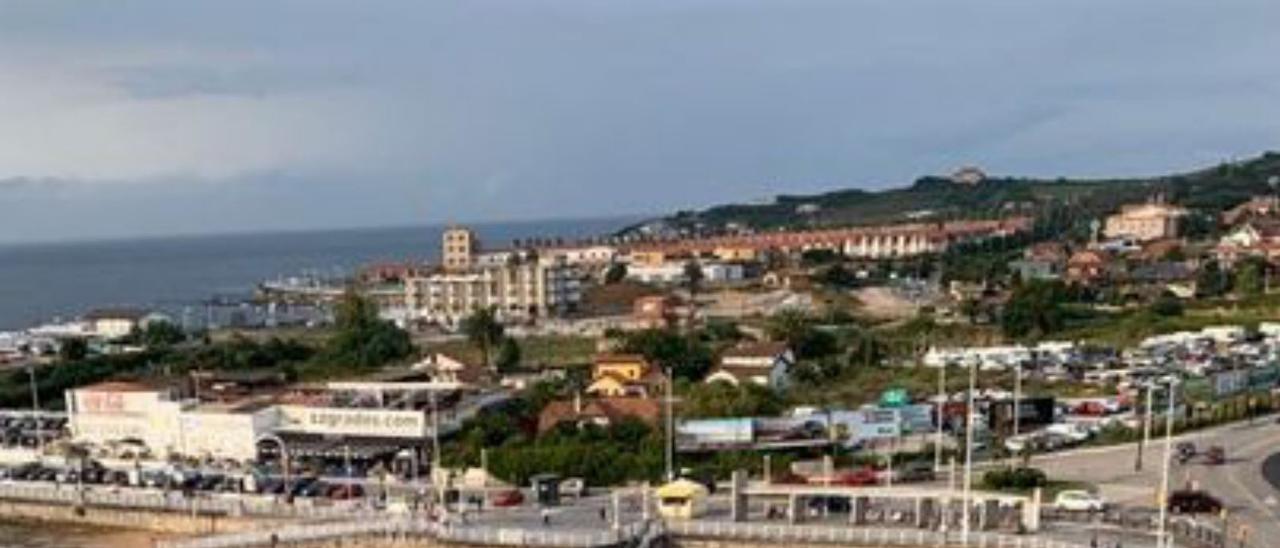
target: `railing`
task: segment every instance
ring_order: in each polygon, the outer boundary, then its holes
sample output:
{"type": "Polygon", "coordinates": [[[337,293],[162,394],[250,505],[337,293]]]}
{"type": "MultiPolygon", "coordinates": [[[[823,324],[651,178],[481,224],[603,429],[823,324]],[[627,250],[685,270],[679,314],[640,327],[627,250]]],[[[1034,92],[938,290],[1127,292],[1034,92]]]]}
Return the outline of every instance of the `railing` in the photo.
{"type": "Polygon", "coordinates": [[[203,496],[185,497],[178,491],[152,491],[136,489],[111,489],[99,487],[88,487],[82,491],[77,486],[65,484],[60,486],[38,482],[0,484],[0,499],[64,505],[83,505],[95,507],[148,510],[199,515],[260,516],[282,518],[332,518],[351,519],[353,515],[386,516],[380,513],[346,504],[332,505],[286,504],[265,497],[241,496],[224,498],[203,496]]]}
{"type": "Polygon", "coordinates": [[[1038,536],[1023,536],[974,531],[970,532],[967,544],[963,543],[959,532],[943,532],[919,529],[897,529],[815,526],[803,525],[693,521],[672,521],[665,524],[667,532],[672,535],[681,536],[754,541],[785,544],[794,543],[913,547],[936,546],[968,546],[998,548],[1084,548],[1080,545],[1038,536]]]}
{"type": "Polygon", "coordinates": [[[286,527],[272,531],[255,531],[221,535],[187,540],[165,541],[157,543],[157,548],[244,548],[260,546],[285,546],[298,543],[356,537],[408,538],[413,537],[430,538],[444,542],[492,546],[526,546],[580,548],[591,548],[618,545],[641,537],[647,533],[649,524],[642,522],[632,523],[617,530],[603,531],[556,531],[478,526],[455,526],[401,519],[391,520],[381,520],[286,527]]]}

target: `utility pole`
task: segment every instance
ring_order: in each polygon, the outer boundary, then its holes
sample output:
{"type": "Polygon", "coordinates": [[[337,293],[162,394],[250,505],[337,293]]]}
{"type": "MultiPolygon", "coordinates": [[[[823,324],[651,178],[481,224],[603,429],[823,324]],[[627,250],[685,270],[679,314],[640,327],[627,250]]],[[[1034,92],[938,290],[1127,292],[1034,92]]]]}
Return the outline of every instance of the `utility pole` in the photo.
{"type": "Polygon", "coordinates": [[[1015,367],[1015,382],[1013,408],[1012,410],[1013,418],[1013,436],[1018,436],[1020,432],[1020,413],[1022,386],[1022,365],[1018,363],[1015,367]]]}
{"type": "Polygon", "coordinates": [[[971,363],[969,372],[968,403],[966,411],[966,424],[965,463],[963,493],[962,532],[962,544],[967,546],[969,542],[971,503],[973,442],[973,431],[974,425],[973,421],[976,384],[976,363],[971,363]]]}
{"type": "Polygon", "coordinates": [[[439,422],[438,401],[435,389],[431,390],[429,394],[431,409],[432,433],[432,445],[431,484],[436,492],[436,500],[441,504],[440,508],[448,508],[444,503],[443,492],[443,487],[440,483],[441,475],[440,471],[441,459],[441,452],[439,434],[439,422]]]}
{"type": "Polygon", "coordinates": [[[673,368],[668,368],[668,377],[665,382],[666,392],[665,396],[666,440],[665,455],[666,459],[666,478],[668,482],[675,480],[675,469],[674,456],[675,450],[673,404],[673,378],[674,372],[673,368]]]}
{"type": "Polygon", "coordinates": [[[32,414],[36,429],[36,439],[38,452],[42,454],[44,449],[44,444],[42,426],[40,418],[40,411],[39,396],[36,379],[35,368],[35,364],[31,364],[27,369],[29,376],[32,401],[32,414]]]}
{"type": "Polygon", "coordinates": [[[938,389],[938,397],[935,409],[936,431],[934,445],[934,470],[936,474],[941,471],[942,461],[943,427],[945,407],[948,400],[946,389],[946,374],[947,364],[944,362],[940,368],[938,389]]]}
{"type": "Polygon", "coordinates": [[[1135,466],[1135,471],[1141,471],[1143,467],[1143,460],[1146,445],[1150,443],[1150,436],[1152,423],[1154,383],[1150,383],[1146,386],[1145,411],[1143,419],[1143,434],[1139,441],[1137,451],[1135,466]]]}
{"type": "Polygon", "coordinates": [[[1166,520],[1168,505],[1168,494],[1172,453],[1172,437],[1174,406],[1174,395],[1175,381],[1170,379],[1168,394],[1168,406],[1165,424],[1166,428],[1165,437],[1165,451],[1162,478],[1160,487],[1158,528],[1157,541],[1157,548],[1173,548],[1172,542],[1166,535],[1166,520]]]}

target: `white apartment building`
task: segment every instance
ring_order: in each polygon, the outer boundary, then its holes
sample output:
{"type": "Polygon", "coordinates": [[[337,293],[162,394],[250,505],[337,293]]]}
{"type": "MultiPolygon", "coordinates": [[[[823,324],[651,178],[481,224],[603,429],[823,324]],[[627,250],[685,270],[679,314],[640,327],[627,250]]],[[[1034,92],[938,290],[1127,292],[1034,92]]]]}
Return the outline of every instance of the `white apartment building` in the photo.
{"type": "Polygon", "coordinates": [[[406,304],[412,317],[441,325],[454,326],[477,309],[493,308],[500,320],[520,322],[563,315],[573,311],[581,300],[581,279],[577,269],[567,264],[563,259],[533,257],[476,266],[465,271],[442,272],[409,279],[406,283],[406,304]]]}
{"type": "MultiPolygon", "coordinates": [[[[641,264],[628,265],[627,278],[641,282],[655,284],[676,284],[685,282],[685,274],[686,262],[676,261],[669,261],[657,265],[641,264]]],[[[703,274],[703,281],[710,284],[725,283],[740,281],[745,278],[745,270],[743,265],[734,263],[706,262],[698,262],[703,274]]]]}

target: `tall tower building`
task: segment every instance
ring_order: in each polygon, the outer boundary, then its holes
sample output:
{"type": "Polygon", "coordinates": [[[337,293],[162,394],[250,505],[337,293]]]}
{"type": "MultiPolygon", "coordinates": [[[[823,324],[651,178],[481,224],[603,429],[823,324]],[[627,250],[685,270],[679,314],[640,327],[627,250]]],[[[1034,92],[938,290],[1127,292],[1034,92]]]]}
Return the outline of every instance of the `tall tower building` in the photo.
{"type": "Polygon", "coordinates": [[[444,231],[442,239],[442,258],[443,266],[449,270],[467,270],[472,266],[473,260],[479,249],[479,242],[474,232],[468,228],[456,226],[451,226],[444,231]]]}

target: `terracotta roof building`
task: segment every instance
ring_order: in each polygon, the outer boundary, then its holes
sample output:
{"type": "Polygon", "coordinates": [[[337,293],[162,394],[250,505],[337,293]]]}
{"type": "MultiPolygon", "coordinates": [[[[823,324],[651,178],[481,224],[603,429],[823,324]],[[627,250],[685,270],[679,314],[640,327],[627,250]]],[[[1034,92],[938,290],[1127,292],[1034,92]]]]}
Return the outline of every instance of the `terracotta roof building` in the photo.
{"type": "Polygon", "coordinates": [[[777,390],[785,389],[789,382],[789,374],[795,360],[794,355],[785,343],[779,342],[748,343],[728,350],[723,353],[717,366],[706,378],[706,382],[726,382],[736,386],[751,384],[768,387],[777,390]]]}
{"type": "Polygon", "coordinates": [[[591,424],[602,426],[609,426],[629,418],[638,420],[652,426],[658,424],[662,414],[660,403],[655,399],[621,397],[617,398],[610,397],[584,401],[581,399],[553,401],[543,408],[539,415],[538,430],[540,434],[551,430],[564,423],[570,423],[580,426],[591,424]]]}

